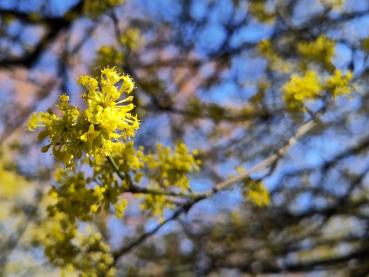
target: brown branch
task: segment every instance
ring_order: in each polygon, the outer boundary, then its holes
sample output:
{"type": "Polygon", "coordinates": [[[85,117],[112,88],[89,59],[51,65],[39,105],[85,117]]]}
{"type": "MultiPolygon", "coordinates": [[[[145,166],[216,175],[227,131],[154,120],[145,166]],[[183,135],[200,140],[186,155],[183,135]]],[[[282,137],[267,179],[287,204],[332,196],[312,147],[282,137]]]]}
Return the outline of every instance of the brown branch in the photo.
{"type": "MultiPolygon", "coordinates": [[[[173,215],[155,227],[152,231],[146,232],[141,235],[136,239],[126,246],[123,246],[118,250],[114,253],[115,263],[116,263],[118,259],[143,242],[149,237],[157,232],[162,227],[167,223],[177,218],[181,214],[189,210],[197,203],[207,198],[211,197],[218,192],[229,188],[229,187],[246,179],[253,173],[257,171],[265,168],[274,164],[281,156],[285,155],[288,149],[297,142],[299,138],[300,138],[312,129],[316,124],[313,119],[311,119],[301,126],[292,137],[288,140],[287,144],[279,149],[276,153],[265,159],[249,170],[244,173],[229,179],[214,186],[213,190],[203,194],[194,194],[191,201],[186,204],[175,211],[173,215]]],[[[113,167],[116,172],[120,172],[118,167],[112,158],[107,158],[113,167]]],[[[127,178],[120,173],[118,175],[124,179],[127,178]]]]}
{"type": "Polygon", "coordinates": [[[297,143],[298,140],[316,126],[316,122],[311,119],[302,125],[296,132],[288,141],[284,146],[279,149],[273,154],[260,162],[250,169],[245,171],[244,173],[238,175],[228,179],[215,185],[212,190],[206,193],[199,196],[199,197],[206,198],[210,197],[216,193],[220,191],[225,190],[232,186],[233,184],[241,182],[250,177],[251,174],[258,171],[266,168],[273,165],[274,163],[278,161],[280,157],[284,156],[286,154],[290,147],[297,143]]]}
{"type": "Polygon", "coordinates": [[[123,192],[126,192],[136,194],[143,194],[160,195],[178,197],[183,198],[194,199],[196,198],[196,194],[185,193],[169,191],[156,190],[154,189],[137,186],[131,179],[128,172],[123,174],[120,170],[119,167],[115,161],[111,156],[107,156],[107,158],[114,171],[122,181],[126,181],[128,184],[128,188],[123,192]]]}
{"type": "Polygon", "coordinates": [[[0,15],[11,15],[15,17],[28,23],[38,23],[43,25],[48,29],[44,35],[37,44],[31,51],[27,52],[21,56],[15,57],[8,57],[4,59],[0,60],[0,67],[6,67],[23,66],[29,68],[33,66],[39,59],[43,51],[52,43],[53,43],[60,33],[71,26],[76,17],[67,15],[77,14],[81,12],[82,8],[82,0],[81,2],[72,7],[69,12],[62,17],[42,17],[38,19],[34,19],[31,14],[14,10],[0,9],[0,15]]]}
{"type": "MultiPolygon", "coordinates": [[[[276,266],[263,264],[258,268],[257,273],[266,273],[306,272],[310,272],[315,271],[319,269],[319,267],[328,266],[347,264],[350,260],[359,260],[357,261],[367,260],[369,256],[369,247],[364,249],[356,250],[344,255],[328,258],[317,259],[306,262],[288,263],[280,266],[276,266]]],[[[252,273],[256,273],[256,271],[250,263],[244,264],[229,263],[220,261],[215,265],[220,268],[230,268],[237,269],[243,272],[252,273]]]]}
{"type": "Polygon", "coordinates": [[[151,236],[158,232],[163,226],[172,221],[176,219],[183,213],[187,213],[196,202],[192,201],[184,205],[179,208],[169,217],[160,223],[151,230],[140,235],[135,239],[132,240],[129,244],[125,245],[113,253],[114,260],[114,264],[118,263],[119,258],[128,253],[134,248],[142,243],[151,236]]]}

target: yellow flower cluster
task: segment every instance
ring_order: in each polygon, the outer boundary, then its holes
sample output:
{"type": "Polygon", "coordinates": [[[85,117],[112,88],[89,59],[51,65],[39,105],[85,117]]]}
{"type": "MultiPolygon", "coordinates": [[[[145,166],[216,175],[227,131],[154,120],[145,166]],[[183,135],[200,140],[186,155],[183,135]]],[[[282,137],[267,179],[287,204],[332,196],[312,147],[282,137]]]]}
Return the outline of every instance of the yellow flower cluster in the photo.
{"type": "Polygon", "coordinates": [[[344,0],[320,0],[320,3],[325,6],[329,8],[338,9],[343,7],[346,1],[344,0]]]}
{"type": "Polygon", "coordinates": [[[68,216],[71,220],[78,219],[86,221],[91,219],[92,215],[104,207],[105,203],[104,193],[106,192],[106,187],[97,185],[92,188],[88,188],[86,185],[90,180],[84,176],[83,172],[75,172],[65,171],[60,169],[61,172],[56,180],[61,185],[50,190],[50,196],[57,202],[48,207],[49,215],[52,216],[57,213],[61,212],[68,216]]]}
{"type": "Polygon", "coordinates": [[[83,0],[83,11],[85,15],[90,17],[92,18],[96,18],[107,10],[116,6],[123,4],[125,0],[83,0]]]}
{"type": "Polygon", "coordinates": [[[42,244],[45,248],[45,253],[53,264],[63,267],[74,262],[74,257],[77,253],[77,248],[73,245],[72,240],[77,234],[77,229],[75,225],[71,224],[64,214],[60,213],[54,216],[41,224],[38,229],[39,231],[35,233],[34,239],[37,244],[42,244]]]}
{"type": "Polygon", "coordinates": [[[121,218],[123,217],[126,209],[128,205],[128,201],[125,199],[121,199],[121,200],[117,202],[114,206],[115,212],[116,217],[121,218]]]}
{"type": "Polygon", "coordinates": [[[118,164],[121,171],[123,172],[132,171],[137,172],[141,169],[142,169],[144,165],[144,161],[143,159],[144,155],[143,151],[143,147],[138,148],[140,149],[135,149],[134,144],[133,142],[127,142],[129,143],[122,144],[120,145],[120,149],[115,152],[119,155],[113,156],[115,160],[118,164]]]}
{"type": "Polygon", "coordinates": [[[108,66],[117,66],[118,68],[123,65],[125,60],[125,56],[126,50],[136,50],[140,45],[143,40],[139,29],[131,27],[126,29],[119,37],[119,42],[121,47],[124,47],[119,50],[115,46],[109,45],[104,45],[99,48],[96,52],[96,57],[90,68],[91,68],[91,72],[93,76],[97,76],[99,72],[99,69],[108,66]]]}
{"type": "Polygon", "coordinates": [[[248,9],[251,15],[255,17],[257,20],[263,23],[271,23],[274,21],[275,17],[275,12],[271,10],[268,10],[267,3],[266,5],[267,0],[250,0],[249,2],[248,9]]]}
{"type": "Polygon", "coordinates": [[[176,206],[174,204],[167,196],[161,195],[145,195],[144,197],[143,195],[143,200],[141,203],[140,208],[141,210],[146,212],[150,215],[152,215],[156,216],[162,220],[163,218],[164,213],[165,209],[170,209],[176,206]]]}
{"type": "Polygon", "coordinates": [[[139,127],[139,122],[136,116],[132,116],[131,112],[134,108],[132,96],[119,100],[123,94],[127,95],[133,91],[134,84],[131,78],[126,75],[120,74],[113,68],[106,68],[101,71],[101,76],[100,87],[97,79],[89,76],[82,76],[78,81],[86,90],[83,96],[87,108],[82,112],[77,108],[69,104],[69,98],[65,95],[61,96],[58,106],[62,113],[61,117],[50,111],[37,113],[32,115],[28,125],[30,130],[34,130],[38,128],[44,128],[40,133],[40,138],[49,138],[50,142],[44,149],[46,152],[51,145],[56,160],[64,162],[68,166],[73,166],[75,158],[81,158],[84,153],[97,160],[101,160],[112,153],[115,149],[119,148],[121,141],[128,139],[134,136],[136,131],[139,127]],[[118,89],[117,85],[118,83],[122,83],[118,89]]]}
{"type": "Polygon", "coordinates": [[[312,100],[318,99],[324,89],[334,96],[344,95],[350,93],[351,89],[350,82],[352,78],[352,73],[350,72],[344,74],[339,70],[334,70],[336,71],[323,82],[320,79],[318,75],[315,71],[308,71],[302,76],[297,75],[293,74],[288,82],[282,87],[284,101],[289,110],[296,111],[303,110],[305,101],[312,100]]]}
{"type": "Polygon", "coordinates": [[[89,144],[89,153],[98,154],[105,156],[109,155],[120,143],[119,139],[126,139],[134,136],[136,131],[139,127],[139,122],[136,116],[132,116],[131,111],[135,108],[132,103],[133,97],[129,96],[122,100],[118,99],[124,94],[130,94],[134,88],[134,84],[131,78],[126,75],[118,74],[115,69],[107,68],[102,70],[101,79],[101,90],[99,89],[97,80],[89,76],[83,76],[79,79],[79,83],[87,90],[83,96],[88,108],[84,112],[85,119],[90,123],[89,130],[81,136],[81,140],[89,144]],[[118,90],[117,86],[118,82],[123,82],[118,90]]]}
{"type": "Polygon", "coordinates": [[[271,69],[278,72],[285,73],[289,72],[291,69],[291,65],[287,62],[283,60],[273,48],[272,44],[270,40],[261,40],[257,46],[257,48],[258,52],[267,60],[270,65],[271,69]]]}
{"type": "Polygon", "coordinates": [[[320,35],[315,41],[307,42],[299,42],[297,45],[297,50],[300,55],[307,61],[311,60],[317,63],[321,64],[330,70],[332,67],[331,60],[335,53],[335,42],[324,35],[320,35]]]}
{"type": "Polygon", "coordinates": [[[90,276],[95,277],[103,276],[112,277],[116,276],[116,269],[112,266],[114,261],[109,245],[105,242],[100,234],[93,230],[91,230],[91,234],[86,235],[82,234],[80,240],[81,241],[79,246],[80,252],[75,263],[74,267],[81,272],[82,272],[81,277],[88,277],[90,276]]]}
{"type": "Polygon", "coordinates": [[[268,191],[264,184],[261,182],[256,182],[251,180],[246,184],[245,189],[245,197],[250,201],[257,206],[262,207],[267,206],[270,202],[270,196],[268,191]]]}
{"type": "Polygon", "coordinates": [[[283,94],[284,100],[290,110],[300,110],[303,106],[304,101],[309,100],[316,99],[321,91],[322,87],[318,76],[315,71],[307,71],[304,76],[300,76],[293,74],[288,82],[284,85],[283,90],[283,94]]]}
{"type": "Polygon", "coordinates": [[[369,53],[369,37],[366,38],[362,40],[361,41],[360,45],[363,50],[368,53],[369,53]]]}
{"type": "Polygon", "coordinates": [[[97,76],[99,74],[100,68],[104,68],[108,66],[118,66],[118,69],[123,64],[125,56],[124,55],[121,51],[117,50],[114,46],[104,45],[98,49],[96,53],[96,57],[91,67],[91,72],[93,76],[97,76]]]}
{"type": "Polygon", "coordinates": [[[127,28],[124,32],[119,38],[119,42],[125,47],[131,50],[134,50],[138,48],[142,39],[140,31],[138,28],[133,28],[132,26],[131,28],[127,28]]]}
{"type": "MultiPolygon", "coordinates": [[[[189,179],[189,174],[190,174],[199,170],[200,160],[195,158],[197,152],[196,150],[191,153],[188,149],[185,144],[181,143],[176,145],[174,151],[173,151],[168,147],[158,144],[155,154],[149,154],[143,157],[143,160],[147,169],[146,176],[149,180],[149,188],[155,189],[159,189],[172,187],[184,191],[188,190],[190,188],[189,179]]],[[[173,204],[166,195],[144,195],[141,207],[142,211],[148,211],[153,215],[161,217],[165,209],[173,207],[173,204]]]]}
{"type": "Polygon", "coordinates": [[[5,161],[1,158],[0,159],[0,188],[1,186],[0,193],[0,197],[1,198],[3,203],[6,199],[15,200],[12,198],[19,196],[20,192],[27,185],[27,181],[21,175],[17,174],[15,170],[11,170],[13,169],[8,167],[5,161]]]}
{"type": "Polygon", "coordinates": [[[28,127],[30,131],[40,128],[44,128],[39,134],[39,138],[42,139],[48,137],[50,143],[42,148],[42,152],[47,152],[51,145],[54,156],[56,159],[62,161],[66,164],[70,165],[74,157],[81,157],[82,154],[78,137],[80,131],[76,128],[80,114],[77,108],[68,104],[69,97],[64,95],[60,97],[60,101],[58,106],[63,116],[59,116],[55,114],[50,110],[47,112],[33,113],[28,122],[28,127]]]}
{"type": "Polygon", "coordinates": [[[81,76],[78,83],[84,88],[83,97],[85,108],[81,109],[70,104],[68,96],[64,95],[60,97],[58,105],[59,113],[51,111],[32,114],[27,127],[32,131],[40,128],[39,139],[49,139],[49,144],[43,147],[43,152],[52,149],[56,161],[61,162],[68,166],[56,171],[55,176],[56,184],[50,190],[48,196],[48,217],[45,221],[46,234],[40,242],[45,246],[46,254],[53,263],[64,267],[69,265],[88,276],[102,276],[111,270],[111,255],[106,245],[99,238],[97,245],[77,232],[79,221],[92,222],[101,211],[108,213],[112,212],[118,217],[122,217],[128,204],[123,193],[140,193],[141,208],[151,214],[162,216],[165,209],[174,207],[172,199],[165,194],[170,189],[174,192],[190,190],[189,175],[199,169],[200,162],[196,157],[196,151],[189,151],[185,144],[177,144],[174,149],[158,144],[155,153],[144,154],[143,146],[136,150],[131,140],[139,126],[138,117],[131,115],[134,108],[132,103],[133,97],[129,96],[135,85],[129,76],[119,73],[113,68],[106,68],[101,71],[100,81],[90,76],[81,76]],[[145,189],[159,193],[144,192],[138,189],[145,189]],[[92,245],[94,250],[88,248],[92,245]]]}
{"type": "MultiPolygon", "coordinates": [[[[0,200],[0,221],[4,222],[12,213],[17,205],[22,202],[28,197],[32,188],[32,184],[24,178],[18,173],[15,165],[11,161],[6,159],[11,155],[3,155],[0,149],[0,200]]],[[[0,230],[0,241],[3,234],[5,230],[0,230]]]]}
{"type": "Polygon", "coordinates": [[[158,144],[156,153],[147,155],[143,158],[149,170],[148,175],[153,183],[154,186],[165,187],[173,186],[184,191],[189,189],[189,180],[186,174],[199,170],[200,161],[193,156],[197,154],[197,151],[190,152],[185,144],[181,143],[175,146],[174,152],[168,147],[158,144]]]}
{"type": "Polygon", "coordinates": [[[108,244],[104,242],[102,237],[99,233],[93,232],[89,234],[82,233],[78,231],[76,225],[71,223],[66,215],[62,213],[57,213],[39,226],[34,241],[37,244],[42,244],[45,248],[45,254],[53,264],[62,268],[63,270],[76,273],[79,272],[79,276],[91,276],[95,277],[102,276],[115,276],[115,270],[112,266],[114,260],[111,254],[108,244]]]}
{"type": "Polygon", "coordinates": [[[334,96],[338,96],[342,95],[349,94],[352,90],[350,83],[352,79],[352,73],[350,72],[344,74],[339,70],[335,70],[334,74],[328,78],[325,84],[325,88],[334,96]]]}

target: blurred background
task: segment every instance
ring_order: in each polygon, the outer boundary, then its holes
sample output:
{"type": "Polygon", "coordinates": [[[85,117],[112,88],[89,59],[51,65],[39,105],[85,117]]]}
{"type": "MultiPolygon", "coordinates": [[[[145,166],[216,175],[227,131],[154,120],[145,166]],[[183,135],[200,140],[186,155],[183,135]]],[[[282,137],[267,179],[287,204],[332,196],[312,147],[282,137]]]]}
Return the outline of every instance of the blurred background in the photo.
{"type": "MultiPolygon", "coordinates": [[[[117,276],[369,276],[369,178],[368,78],[369,30],[369,2],[365,0],[130,0],[123,1],[70,0],[0,0],[0,276],[59,276],[61,271],[46,260],[43,247],[32,238],[45,213],[43,194],[53,183],[54,162],[51,153],[41,153],[40,148],[44,143],[26,129],[26,122],[32,112],[45,110],[55,104],[59,96],[66,93],[74,105],[82,106],[81,89],[75,82],[82,73],[98,76],[101,68],[113,66],[135,79],[135,111],[142,122],[134,143],[150,151],[158,143],[171,146],[180,141],[200,152],[201,170],[191,177],[191,190],[198,193],[207,192],[220,182],[256,165],[281,149],[310,117],[317,124],[271,164],[254,173],[249,177],[263,182],[269,193],[269,205],[258,205],[246,198],[242,184],[236,184],[205,199],[166,223],[139,211],[133,200],[122,220],[106,213],[95,220],[116,255],[117,276]],[[282,87],[292,74],[298,74],[308,69],[316,71],[323,77],[337,69],[354,73],[350,96],[331,99],[323,98],[307,103],[304,111],[289,110],[283,100],[282,87]],[[326,48],[318,43],[312,44],[319,54],[303,53],[298,46],[316,42],[321,36],[330,41],[334,50],[325,61],[320,56],[326,48]]],[[[171,218],[174,210],[168,209],[163,217],[171,218]]]]}

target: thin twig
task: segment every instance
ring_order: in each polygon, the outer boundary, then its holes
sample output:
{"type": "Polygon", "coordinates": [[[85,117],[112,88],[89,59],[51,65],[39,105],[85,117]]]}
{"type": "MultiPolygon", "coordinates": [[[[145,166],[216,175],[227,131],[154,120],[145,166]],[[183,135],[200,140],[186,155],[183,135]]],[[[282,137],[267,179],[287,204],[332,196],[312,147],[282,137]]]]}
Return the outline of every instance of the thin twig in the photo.
{"type": "MultiPolygon", "coordinates": [[[[288,141],[284,146],[279,149],[273,154],[256,165],[243,173],[216,184],[212,190],[206,193],[200,194],[194,194],[189,202],[179,208],[169,217],[158,225],[153,229],[140,235],[139,237],[127,245],[120,248],[114,254],[114,263],[116,263],[120,257],[126,254],[135,247],[144,242],[148,238],[157,232],[165,225],[173,220],[178,218],[182,213],[188,211],[197,203],[204,199],[210,198],[211,197],[218,192],[227,189],[237,183],[241,182],[248,178],[251,174],[274,164],[283,156],[284,156],[290,147],[297,143],[298,139],[303,136],[316,126],[316,123],[312,117],[311,119],[304,123],[288,141]]],[[[107,157],[118,175],[119,168],[111,157],[107,157]]],[[[163,193],[158,191],[154,191],[154,193],[163,193]]],[[[125,177],[120,172],[119,176],[125,177]]],[[[150,193],[148,189],[145,193],[150,193]]]]}

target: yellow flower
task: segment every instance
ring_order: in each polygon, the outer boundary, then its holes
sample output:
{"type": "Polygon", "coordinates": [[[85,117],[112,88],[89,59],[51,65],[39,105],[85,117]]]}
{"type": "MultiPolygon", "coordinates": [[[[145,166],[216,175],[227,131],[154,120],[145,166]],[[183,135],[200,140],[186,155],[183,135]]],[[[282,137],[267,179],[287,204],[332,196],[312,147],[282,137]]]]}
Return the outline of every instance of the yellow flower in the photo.
{"type": "Polygon", "coordinates": [[[97,131],[95,131],[94,126],[95,125],[91,124],[87,132],[84,133],[80,138],[82,141],[87,142],[87,141],[91,143],[93,143],[94,139],[101,133],[97,131]]]}
{"type": "Polygon", "coordinates": [[[122,218],[124,215],[125,210],[128,204],[128,201],[124,199],[122,199],[122,200],[114,205],[115,209],[115,214],[118,218],[122,218]]]}
{"type": "Polygon", "coordinates": [[[90,206],[90,211],[94,213],[95,213],[99,210],[98,209],[97,205],[94,204],[90,206]]]}
{"type": "Polygon", "coordinates": [[[117,73],[116,68],[106,68],[101,71],[100,87],[98,80],[92,77],[86,75],[80,77],[79,82],[85,89],[83,96],[87,108],[82,112],[76,107],[69,104],[69,97],[65,95],[60,96],[58,107],[62,113],[61,117],[51,112],[44,113],[42,112],[33,114],[28,123],[28,128],[32,131],[38,128],[43,128],[40,134],[40,138],[49,138],[50,143],[43,148],[46,152],[50,146],[56,159],[63,162],[69,166],[73,166],[75,158],[80,158],[85,154],[98,160],[102,160],[106,156],[110,155],[122,141],[126,141],[134,136],[139,126],[139,121],[136,115],[131,115],[134,108],[132,102],[134,97],[130,96],[121,99],[122,95],[127,95],[131,93],[134,87],[134,83],[130,77],[126,75],[117,73]],[[118,88],[118,83],[122,84],[118,88]]]}
{"type": "Polygon", "coordinates": [[[315,41],[302,42],[298,43],[297,47],[298,53],[302,56],[307,60],[312,60],[318,63],[322,64],[328,68],[332,68],[331,60],[334,55],[335,51],[335,42],[324,35],[320,35],[315,41]]]}
{"type": "Polygon", "coordinates": [[[328,78],[325,84],[325,88],[335,96],[343,95],[348,94],[351,92],[350,82],[352,78],[352,74],[353,73],[349,72],[344,75],[340,70],[335,70],[334,74],[328,78]]]}
{"type": "Polygon", "coordinates": [[[259,52],[269,63],[271,68],[276,71],[283,73],[288,73],[291,69],[291,65],[282,58],[273,47],[272,42],[269,40],[261,40],[257,46],[258,53],[259,52]]]}
{"type": "Polygon", "coordinates": [[[171,186],[177,187],[185,191],[190,187],[188,175],[199,170],[200,161],[195,157],[193,152],[190,152],[185,144],[180,143],[175,146],[174,152],[171,149],[160,144],[157,145],[156,155],[150,154],[144,157],[146,163],[149,170],[148,175],[155,184],[159,184],[166,187],[171,186]]]}
{"type": "Polygon", "coordinates": [[[84,14],[92,18],[96,18],[107,10],[114,7],[124,3],[124,0],[84,0],[83,3],[83,10],[84,14]]]}
{"type": "Polygon", "coordinates": [[[267,206],[270,202],[270,196],[268,191],[265,186],[262,182],[257,182],[251,181],[251,183],[247,184],[246,183],[246,188],[245,195],[249,200],[257,206],[262,207],[267,206]]]}
{"type": "Polygon", "coordinates": [[[125,138],[134,136],[135,132],[139,127],[139,122],[136,116],[131,115],[131,111],[135,108],[132,103],[133,97],[126,97],[125,99],[118,101],[123,93],[127,94],[131,93],[135,85],[129,76],[120,74],[113,68],[106,68],[101,71],[101,91],[98,90],[96,85],[97,81],[93,78],[84,76],[81,77],[79,82],[87,90],[83,96],[88,107],[85,111],[86,119],[93,124],[100,126],[103,135],[114,139],[119,138],[125,138]],[[118,90],[116,84],[122,80],[122,84],[118,90]]]}
{"type": "Polygon", "coordinates": [[[129,28],[125,30],[125,31],[119,38],[120,43],[129,49],[133,50],[138,48],[139,45],[142,40],[140,32],[140,30],[136,28],[129,28]]]}
{"type": "Polygon", "coordinates": [[[284,100],[288,108],[293,110],[300,109],[303,105],[304,101],[316,99],[319,95],[323,88],[316,72],[314,71],[307,71],[304,76],[300,76],[293,74],[288,82],[282,88],[284,100]]]}
{"type": "Polygon", "coordinates": [[[368,53],[369,51],[369,37],[366,38],[361,41],[361,47],[364,51],[368,53]]]}
{"type": "Polygon", "coordinates": [[[110,65],[111,66],[121,66],[124,62],[125,58],[124,53],[118,50],[113,46],[106,45],[102,45],[97,51],[95,60],[91,68],[92,75],[96,76],[100,74],[100,68],[103,68],[110,65]]]}
{"type": "Polygon", "coordinates": [[[335,9],[339,9],[343,7],[345,3],[345,0],[320,0],[321,4],[327,7],[335,9]]]}
{"type": "Polygon", "coordinates": [[[250,0],[249,2],[248,9],[251,15],[261,22],[266,23],[271,23],[274,21],[275,17],[275,12],[272,10],[268,9],[267,1],[265,0],[250,0]]]}

